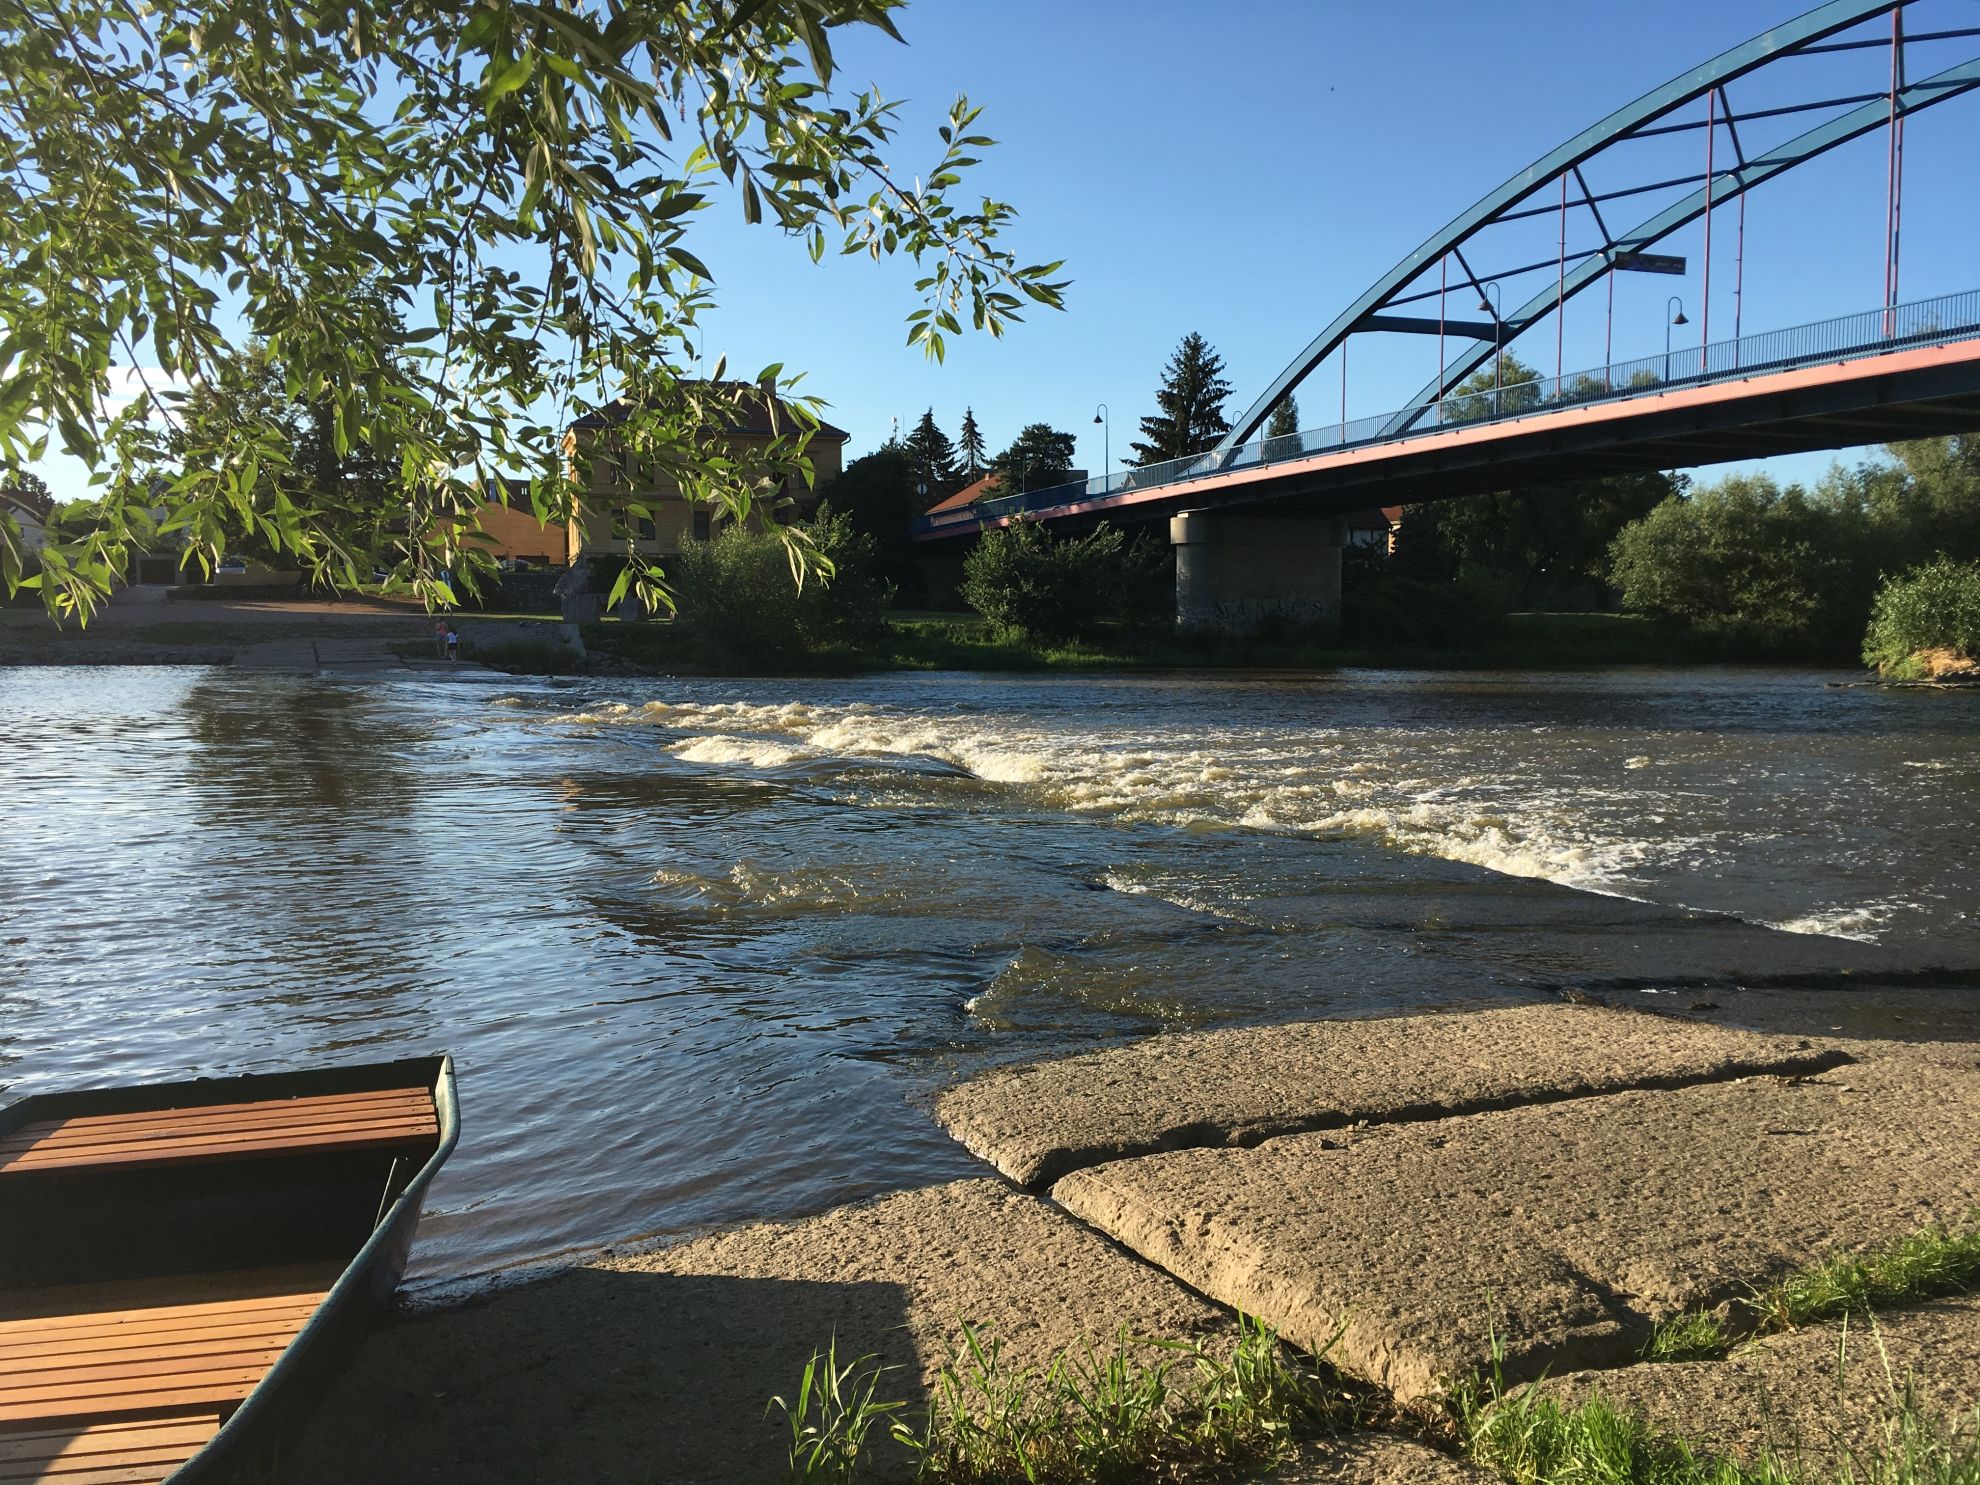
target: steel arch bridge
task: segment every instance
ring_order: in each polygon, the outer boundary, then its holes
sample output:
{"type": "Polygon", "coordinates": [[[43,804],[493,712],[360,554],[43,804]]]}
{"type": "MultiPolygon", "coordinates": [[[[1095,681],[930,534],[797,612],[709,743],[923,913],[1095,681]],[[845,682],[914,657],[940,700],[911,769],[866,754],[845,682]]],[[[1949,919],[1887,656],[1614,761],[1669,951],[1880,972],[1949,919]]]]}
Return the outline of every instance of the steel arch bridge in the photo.
{"type": "Polygon", "coordinates": [[[1915,116],[1980,88],[1980,5],[1970,0],[1937,30],[1908,23],[1947,0],[1831,0],[1647,92],[1512,176],[1391,268],[1294,357],[1209,453],[1057,487],[935,509],[915,524],[917,540],[941,540],[1019,519],[1163,514],[1233,501],[1288,501],[1333,490],[1310,509],[1351,509],[1388,497],[1377,488],[1467,464],[1472,471],[1409,499],[1503,487],[1512,480],[1606,471],[1594,457],[1581,467],[1565,460],[1572,451],[1641,444],[1608,467],[1663,467],[1980,427],[1980,292],[1908,306],[1898,302],[1905,125],[1915,116]],[[1863,314],[1759,336],[1742,335],[1746,196],[1854,140],[1885,130],[1884,304],[1863,314]],[[1613,289],[1617,274],[1684,272],[1686,259],[1653,251],[1702,218],[1704,290],[1696,344],[1636,363],[1613,363],[1613,289]],[[1361,337],[1400,335],[1437,343],[1437,373],[1399,410],[1350,423],[1345,411],[1348,359],[1361,337]],[[1286,438],[1258,437],[1272,413],[1322,363],[1338,359],[1343,398],[1340,422],[1286,438]],[[1611,328],[1602,368],[1571,375],[1561,363],[1567,305],[1596,287],[1607,287],[1611,328]],[[1554,380],[1479,392],[1466,380],[1550,320],[1555,331],[1554,380]],[[1712,340],[1713,232],[1720,207],[1729,209],[1732,259],[1733,335],[1712,340]],[[1713,418],[1754,431],[1744,447],[1685,444],[1668,436],[1678,404],[1685,427],[1710,427],[1713,418]],[[1756,375],[1766,370],[1800,374],[1763,407],[1756,375]],[[1839,394],[1824,401],[1822,367],[1857,361],[1839,394]],[[1861,410],[1868,406],[1918,407],[1913,419],[1864,420],[1861,410]],[[1891,360],[1891,376],[1877,380],[1863,357],[1949,349],[1891,360]],[[1431,446],[1475,435],[1472,447],[1452,457],[1431,446]],[[1875,72],[1837,86],[1838,67],[1875,72]],[[1552,251],[1534,251],[1536,232],[1552,251]]]}
{"type": "Polygon", "coordinates": [[[1980,39],[1980,26],[1905,34],[1905,12],[1922,0],[1833,0],[1733,48],[1611,114],[1504,182],[1388,271],[1303,350],[1240,417],[1217,448],[1225,454],[1257,434],[1274,408],[1315,368],[1363,334],[1398,332],[1458,343],[1388,431],[1403,432],[1506,345],[1551,317],[1559,336],[1566,302],[1623,270],[1658,271],[1668,266],[1647,252],[1693,222],[1706,218],[1701,342],[1710,343],[1711,212],[1719,205],[1743,200],[1755,188],[1878,128],[1889,130],[1890,185],[1886,213],[1886,303],[1897,302],[1903,124],[1913,115],[1980,87],[1980,54],[1913,79],[1905,59],[1930,44],[1980,39]],[[1875,49],[1890,51],[1890,86],[1885,92],[1818,96],[1745,113],[1735,110],[1729,91],[1735,84],[1776,76],[1810,57],[1875,49]],[[1626,156],[1643,141],[1691,133],[1704,137],[1698,173],[1644,180],[1626,156]],[[1560,222],[1558,254],[1510,264],[1487,257],[1497,228],[1547,216],[1560,222]],[[1769,148],[1748,154],[1740,125],[1813,116],[1820,120],[1769,148]],[[1545,273],[1550,281],[1508,313],[1500,313],[1486,286],[1545,273]],[[1625,227],[1617,224],[1635,199],[1688,187],[1686,194],[1625,227]],[[1627,184],[1593,191],[1587,176],[1608,163],[1618,165],[1627,184]],[[1595,245],[1568,250],[1570,215],[1595,228],[1595,245]],[[1467,313],[1461,320],[1446,317],[1454,268],[1467,313]],[[1882,17],[1890,18],[1889,37],[1842,36],[1882,17]],[[1675,116],[1703,100],[1705,118],[1675,116]]]}

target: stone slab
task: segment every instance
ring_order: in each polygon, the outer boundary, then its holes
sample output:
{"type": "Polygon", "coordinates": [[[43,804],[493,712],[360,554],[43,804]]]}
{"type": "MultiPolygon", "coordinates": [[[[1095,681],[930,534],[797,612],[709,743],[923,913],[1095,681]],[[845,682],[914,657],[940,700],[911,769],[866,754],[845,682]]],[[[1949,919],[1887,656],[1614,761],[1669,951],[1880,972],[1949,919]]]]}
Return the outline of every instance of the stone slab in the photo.
{"type": "Polygon", "coordinates": [[[1356,1433],[1314,1444],[1302,1450],[1299,1457],[1268,1477],[1273,1485],[1498,1485],[1498,1477],[1412,1439],[1380,1433],[1356,1433]]]}
{"type": "Polygon", "coordinates": [[[1036,1198],[986,1178],[908,1192],[796,1222],[756,1225],[653,1251],[604,1258],[548,1280],[499,1291],[461,1307],[416,1316],[373,1333],[328,1390],[280,1477],[304,1485],[475,1480],[485,1485],[773,1480],[785,1478],[783,1417],[764,1412],[772,1395],[793,1396],[808,1357],[836,1338],[842,1363],[868,1353],[895,1369],[884,1390],[918,1405],[963,1319],[995,1327],[1012,1362],[1033,1366],[1086,1336],[1103,1344],[1124,1324],[1137,1334],[1175,1338],[1229,1335],[1230,1317],[1036,1198]]]}
{"type": "Polygon", "coordinates": [[[1766,1449],[1827,1462],[1859,1452],[1885,1438],[1907,1389],[1926,1416],[1971,1430],[1980,1426],[1980,1299],[1961,1298],[1885,1313],[1874,1320],[1824,1325],[1752,1341],[1722,1360],[1638,1365],[1614,1371],[1574,1373],[1543,1384],[1564,1403],[1574,1405],[1596,1394],[1707,1451],[1753,1461],[1766,1449]]]}
{"type": "Polygon", "coordinates": [[[1408,1401],[1434,1393],[1487,1360],[1496,1331],[1512,1377],[1631,1360],[1652,1323],[1848,1245],[1888,1240],[1930,1221],[1956,1221],[1980,1200],[1980,1074],[1893,1056],[1801,1080],[1773,1078],[1608,1095],[1341,1135],[1290,1135],[1251,1149],[1200,1149],[1142,1157],[1072,1173],[1051,1192],[1067,1208],[1206,1295],[1270,1320],[1294,1343],[1317,1350],[1344,1326],[1331,1359],[1408,1401]]]}
{"type": "Polygon", "coordinates": [[[1599,1007],[1554,1003],[1453,1014],[1310,1022],[1153,1037],[1121,1048],[991,1072],[943,1092],[936,1105],[937,1118],[970,1150],[1022,1185],[1039,1189],[1071,1171],[1128,1156],[1199,1146],[1251,1145],[1287,1133],[1426,1119],[1631,1088],[1679,1086],[1764,1072],[1814,1072],[1845,1059],[1834,1047],[1791,1036],[1772,1036],[1599,1007]]]}

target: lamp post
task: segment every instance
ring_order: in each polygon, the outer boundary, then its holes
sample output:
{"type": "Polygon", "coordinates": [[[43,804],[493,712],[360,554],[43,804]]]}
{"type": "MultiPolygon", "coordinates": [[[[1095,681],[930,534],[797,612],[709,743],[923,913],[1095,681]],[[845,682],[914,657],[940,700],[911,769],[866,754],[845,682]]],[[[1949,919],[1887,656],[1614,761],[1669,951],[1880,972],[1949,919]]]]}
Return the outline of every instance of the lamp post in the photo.
{"type": "Polygon", "coordinates": [[[1110,432],[1110,410],[1104,402],[1097,405],[1093,423],[1103,427],[1103,463],[1101,493],[1106,493],[1111,473],[1110,432]]]}
{"type": "Polygon", "coordinates": [[[1493,417],[1499,416],[1502,410],[1500,394],[1502,390],[1503,364],[1502,340],[1503,336],[1503,321],[1499,305],[1502,300],[1502,293],[1498,281],[1489,281],[1481,286],[1478,310],[1491,313],[1494,329],[1494,398],[1493,417]]]}
{"type": "Polygon", "coordinates": [[[1667,384],[1670,380],[1670,355],[1671,341],[1670,332],[1673,327],[1685,325],[1689,323],[1684,313],[1680,296],[1671,295],[1667,301],[1667,315],[1675,311],[1666,326],[1666,345],[1664,361],[1664,380],[1667,384]]]}

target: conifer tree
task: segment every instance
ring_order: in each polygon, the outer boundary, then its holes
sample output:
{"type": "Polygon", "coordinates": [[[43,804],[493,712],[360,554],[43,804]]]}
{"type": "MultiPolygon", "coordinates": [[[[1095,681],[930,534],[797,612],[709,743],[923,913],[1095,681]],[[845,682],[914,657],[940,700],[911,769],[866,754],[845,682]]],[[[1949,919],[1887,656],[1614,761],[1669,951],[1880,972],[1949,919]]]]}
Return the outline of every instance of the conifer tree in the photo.
{"type": "Polygon", "coordinates": [[[926,489],[922,493],[932,498],[946,495],[957,487],[957,469],[954,445],[936,423],[930,407],[923,415],[903,443],[915,480],[926,489]]]}
{"type": "Polygon", "coordinates": [[[1268,461],[1290,457],[1303,451],[1303,444],[1300,438],[1299,412],[1295,398],[1289,395],[1273,407],[1265,431],[1265,454],[1268,461]]]}
{"type": "Polygon", "coordinates": [[[1142,440],[1130,445],[1143,466],[1207,451],[1230,429],[1222,408],[1231,386],[1221,378],[1222,360],[1199,334],[1192,332],[1185,337],[1165,368],[1162,385],[1156,393],[1159,414],[1141,419],[1142,440]]]}
{"type": "Polygon", "coordinates": [[[961,476],[965,482],[973,483],[983,475],[987,466],[986,446],[979,426],[974,418],[972,408],[967,407],[957,443],[957,453],[961,462],[961,476]]]}
{"type": "Polygon", "coordinates": [[[1070,480],[1076,444],[1073,435],[1056,430],[1043,422],[1024,426],[1011,445],[992,460],[991,469],[999,478],[999,494],[1017,494],[1050,487],[1070,480]]]}

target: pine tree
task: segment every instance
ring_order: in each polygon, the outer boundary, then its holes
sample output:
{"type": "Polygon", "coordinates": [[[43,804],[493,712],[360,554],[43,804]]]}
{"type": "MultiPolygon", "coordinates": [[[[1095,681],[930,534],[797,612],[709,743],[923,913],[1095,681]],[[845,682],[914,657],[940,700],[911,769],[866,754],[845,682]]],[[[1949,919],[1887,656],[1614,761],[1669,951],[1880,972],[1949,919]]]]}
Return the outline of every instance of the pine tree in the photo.
{"type": "Polygon", "coordinates": [[[947,494],[958,487],[955,448],[936,423],[931,408],[926,411],[903,443],[917,484],[926,488],[920,492],[933,499],[947,494]]]}
{"type": "Polygon", "coordinates": [[[972,483],[981,477],[987,466],[985,442],[971,408],[967,407],[956,448],[962,464],[961,477],[967,482],[972,483]]]}
{"type": "Polygon", "coordinates": [[[1076,444],[1073,435],[1053,429],[1048,424],[1034,423],[1023,428],[1011,445],[992,460],[991,469],[999,478],[998,494],[1017,494],[1050,487],[1069,480],[1076,444]]]}
{"type": "Polygon", "coordinates": [[[1222,408],[1231,386],[1220,378],[1224,363],[1199,334],[1192,332],[1185,337],[1165,368],[1163,382],[1156,395],[1159,414],[1141,419],[1142,440],[1130,445],[1143,466],[1210,450],[1230,428],[1222,408]]]}
{"type": "Polygon", "coordinates": [[[1303,451],[1303,443],[1300,437],[1299,415],[1296,399],[1288,395],[1272,409],[1265,431],[1265,457],[1269,461],[1291,457],[1303,451]]]}

